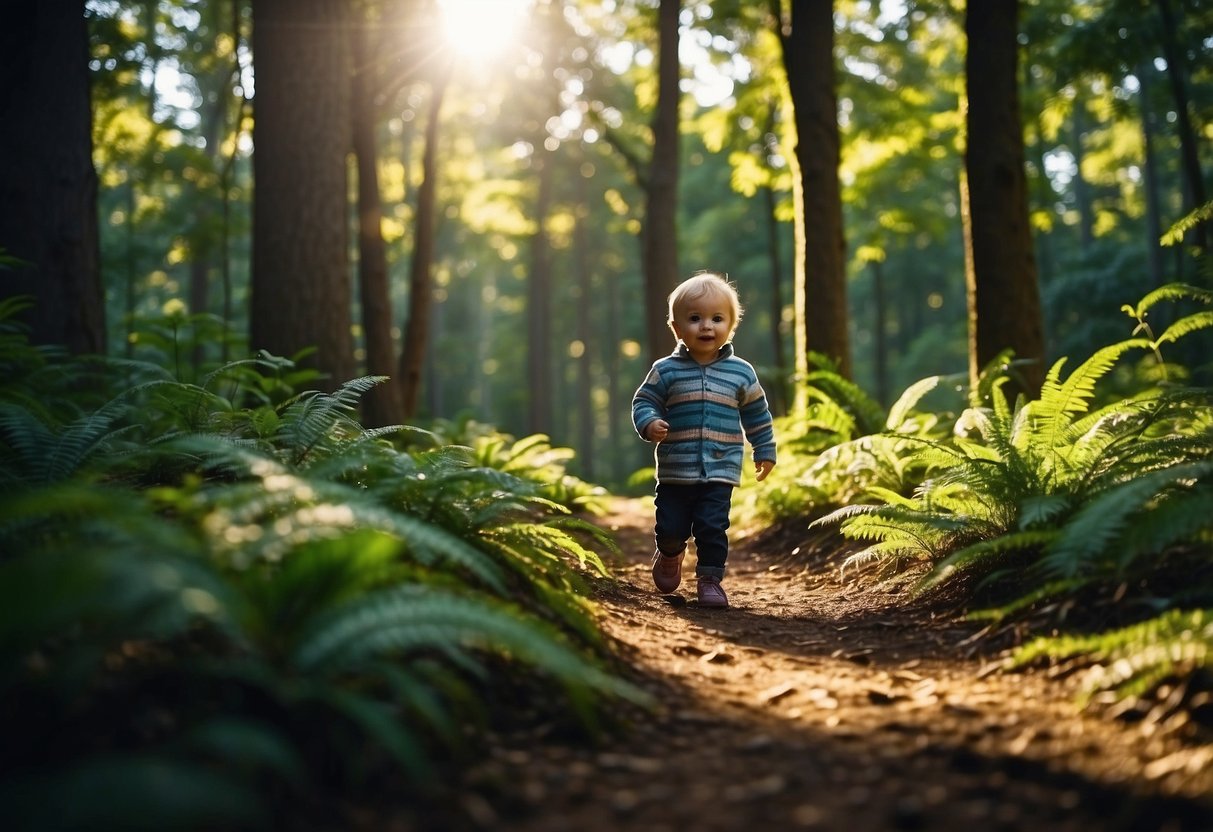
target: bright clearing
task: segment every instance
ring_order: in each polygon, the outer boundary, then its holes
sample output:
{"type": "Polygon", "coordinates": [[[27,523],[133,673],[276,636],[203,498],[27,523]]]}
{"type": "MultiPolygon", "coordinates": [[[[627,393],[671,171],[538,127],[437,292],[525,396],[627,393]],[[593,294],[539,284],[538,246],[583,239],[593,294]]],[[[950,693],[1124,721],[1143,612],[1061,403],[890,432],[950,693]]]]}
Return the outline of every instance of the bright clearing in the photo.
{"type": "Polygon", "coordinates": [[[446,38],[461,56],[476,60],[488,60],[510,43],[521,26],[531,5],[531,0],[439,0],[446,38]]]}

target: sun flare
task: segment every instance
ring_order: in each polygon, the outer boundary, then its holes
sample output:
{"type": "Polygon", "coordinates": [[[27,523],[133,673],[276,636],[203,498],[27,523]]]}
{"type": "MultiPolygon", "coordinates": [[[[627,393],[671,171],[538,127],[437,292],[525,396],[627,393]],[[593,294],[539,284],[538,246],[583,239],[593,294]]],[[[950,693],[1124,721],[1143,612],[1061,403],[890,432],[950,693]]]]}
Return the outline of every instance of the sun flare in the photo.
{"type": "Polygon", "coordinates": [[[439,0],[446,39],[462,57],[478,60],[489,59],[506,47],[517,36],[533,0],[439,0]]]}

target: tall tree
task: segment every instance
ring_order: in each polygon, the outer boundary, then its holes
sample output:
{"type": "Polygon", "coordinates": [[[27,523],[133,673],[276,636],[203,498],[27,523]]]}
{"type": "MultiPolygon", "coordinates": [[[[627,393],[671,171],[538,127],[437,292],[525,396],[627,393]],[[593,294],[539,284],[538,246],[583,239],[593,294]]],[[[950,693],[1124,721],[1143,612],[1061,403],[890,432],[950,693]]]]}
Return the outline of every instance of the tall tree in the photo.
{"type": "Polygon", "coordinates": [[[801,376],[808,370],[810,352],[820,352],[836,363],[843,375],[851,375],[846,292],[845,247],[840,185],[838,177],[840,154],[834,49],[833,0],[792,0],[790,17],[779,33],[796,131],[794,184],[796,246],[794,289],[796,368],[801,376]]]}
{"type": "Polygon", "coordinates": [[[401,385],[395,375],[396,360],[392,334],[393,317],[390,296],[386,248],[382,232],[383,213],[378,172],[378,143],[375,136],[378,123],[377,96],[381,85],[379,67],[370,35],[374,9],[360,8],[361,18],[350,30],[353,67],[351,82],[352,134],[357,173],[358,237],[358,286],[368,374],[388,376],[387,381],[368,393],[362,400],[362,417],[365,425],[380,426],[398,423],[403,415],[404,405],[401,385]]]}
{"type": "MultiPolygon", "coordinates": [[[[1175,102],[1176,129],[1180,142],[1184,174],[1185,194],[1188,200],[1188,209],[1204,206],[1206,202],[1205,181],[1198,150],[1198,138],[1191,119],[1188,86],[1189,71],[1185,57],[1178,44],[1176,15],[1169,0],[1155,0],[1162,23],[1161,30],[1161,45],[1167,68],[1167,76],[1175,102]]],[[[1210,222],[1206,219],[1195,226],[1194,235],[1197,244],[1207,255],[1213,235],[1210,222]]]]}
{"type": "Polygon", "coordinates": [[[679,20],[681,0],[660,0],[658,11],[658,79],[657,102],[652,121],[653,150],[646,179],[646,204],[642,246],[642,265],[645,289],[645,320],[649,357],[654,361],[669,352],[670,336],[666,320],[668,312],[668,296],[678,281],[678,257],[677,210],[680,155],[679,105],[680,101],[679,20]]]}
{"type": "Polygon", "coordinates": [[[348,258],[347,159],[350,143],[348,39],[344,25],[348,10],[346,0],[253,0],[253,42],[256,77],[254,144],[254,227],[250,322],[251,346],[289,357],[313,346],[317,352],[307,361],[326,375],[331,386],[347,381],[355,372],[351,328],[351,291],[348,258]]]}
{"type": "Polygon", "coordinates": [[[980,4],[970,2],[965,14],[967,107],[966,118],[965,182],[962,209],[966,234],[966,279],[969,313],[969,366],[971,383],[976,384],[979,372],[1005,349],[1012,349],[1016,358],[1027,362],[1018,375],[1018,391],[1035,397],[1045,376],[1043,326],[1036,267],[1028,216],[1028,204],[1018,86],[1018,0],[989,0],[980,4]]]}
{"type": "Polygon", "coordinates": [[[61,345],[74,353],[105,353],[106,339],[97,218],[97,177],[92,158],[87,22],[83,3],[78,0],[48,0],[36,3],[6,0],[0,3],[0,54],[4,54],[4,72],[0,82],[0,121],[4,126],[0,140],[0,249],[23,261],[0,280],[0,296],[29,295],[35,302],[27,314],[33,343],[61,345]]]}
{"type": "Polygon", "coordinates": [[[414,244],[411,262],[407,318],[399,361],[400,377],[403,387],[403,415],[409,419],[417,414],[429,345],[432,302],[437,200],[439,118],[454,65],[447,61],[440,69],[432,85],[424,136],[422,179],[418,192],[414,229],[414,244]]]}

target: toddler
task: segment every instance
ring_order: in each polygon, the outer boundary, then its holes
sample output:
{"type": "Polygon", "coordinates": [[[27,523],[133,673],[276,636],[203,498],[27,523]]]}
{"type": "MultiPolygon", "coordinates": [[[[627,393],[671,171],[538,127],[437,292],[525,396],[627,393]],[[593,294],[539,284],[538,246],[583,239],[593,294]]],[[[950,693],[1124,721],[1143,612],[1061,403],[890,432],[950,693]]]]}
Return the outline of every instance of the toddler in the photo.
{"type": "Polygon", "coordinates": [[[721,584],[726,566],[732,489],[740,484],[745,439],[751,444],[758,482],[764,480],[776,463],[776,447],[771,414],[753,366],[734,354],[731,340],[743,313],[737,292],[724,275],[704,271],[685,280],[669,295],[668,323],[677,341],[673,354],[656,361],[632,400],[633,425],[642,439],[656,443],[655,549],[652,565],[653,582],[662,593],[672,593],[681,583],[681,567],[689,537],[695,538],[697,595],[700,607],[728,607],[728,598],[721,584]]]}

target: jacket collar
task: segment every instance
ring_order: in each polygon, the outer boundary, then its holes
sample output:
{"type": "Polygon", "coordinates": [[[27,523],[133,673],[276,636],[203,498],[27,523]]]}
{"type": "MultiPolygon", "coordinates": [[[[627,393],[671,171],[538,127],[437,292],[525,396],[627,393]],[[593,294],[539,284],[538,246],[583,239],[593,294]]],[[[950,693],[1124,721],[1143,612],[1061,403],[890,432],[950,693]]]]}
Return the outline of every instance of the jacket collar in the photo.
{"type": "MultiPolygon", "coordinates": [[[[676,345],[671,357],[695,361],[688,348],[683,340],[679,340],[676,345]]],[[[733,343],[730,341],[724,344],[720,349],[717,355],[709,364],[713,363],[732,356],[734,352],[733,343]]]]}

